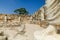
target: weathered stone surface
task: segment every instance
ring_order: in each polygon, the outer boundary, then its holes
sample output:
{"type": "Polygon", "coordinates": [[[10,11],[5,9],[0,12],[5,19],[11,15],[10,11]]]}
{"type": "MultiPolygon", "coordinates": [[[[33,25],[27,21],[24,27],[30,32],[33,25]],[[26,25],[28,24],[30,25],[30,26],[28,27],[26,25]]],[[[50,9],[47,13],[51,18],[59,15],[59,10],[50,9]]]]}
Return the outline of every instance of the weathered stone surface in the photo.
{"type": "MultiPolygon", "coordinates": [[[[43,23],[41,23],[41,27],[43,27],[43,26],[46,27],[43,31],[41,29],[40,31],[39,30],[34,33],[34,36],[36,38],[36,40],[60,40],[60,34],[57,34],[56,30],[57,31],[57,29],[60,29],[60,0],[46,0],[46,4],[38,10],[40,10],[41,13],[40,13],[40,16],[41,18],[40,19],[41,19],[41,22],[43,22],[43,23]],[[49,25],[46,24],[44,21],[47,21],[47,22],[49,25]],[[53,26],[53,25],[55,25],[53,26]],[[50,26],[51,25],[51,26],[50,26]],[[50,30],[50,31],[49,31],[50,30]]],[[[38,11],[37,11],[38,12],[38,11]]],[[[59,30],[58,30],[59,31],[59,30]]],[[[59,32],[58,33],[59,33],[59,32]]]]}

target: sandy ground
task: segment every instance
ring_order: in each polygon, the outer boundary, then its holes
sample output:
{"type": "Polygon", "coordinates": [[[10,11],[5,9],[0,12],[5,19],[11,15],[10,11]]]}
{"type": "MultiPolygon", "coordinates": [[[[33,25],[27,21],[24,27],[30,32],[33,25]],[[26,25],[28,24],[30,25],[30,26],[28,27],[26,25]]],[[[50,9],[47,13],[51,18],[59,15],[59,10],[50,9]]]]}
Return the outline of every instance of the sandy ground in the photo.
{"type": "MultiPolygon", "coordinates": [[[[39,26],[39,25],[36,25],[36,24],[25,24],[25,33],[22,35],[21,34],[17,34],[16,30],[13,30],[11,28],[0,28],[0,32],[3,31],[5,36],[7,36],[8,37],[8,40],[37,40],[37,39],[35,39],[34,34],[36,31],[38,31],[37,33],[40,33],[44,29],[39,26]],[[17,35],[16,34],[17,34],[17,35]],[[16,36],[15,35],[16,35],[16,36]]],[[[60,36],[56,34],[54,35],[49,36],[47,35],[47,36],[44,36],[43,40],[60,40],[60,36]],[[49,39],[50,38],[50,39],[49,39]]],[[[19,27],[18,28],[16,27],[16,29],[19,29],[19,27]]],[[[0,36],[0,39],[1,39],[1,36],[0,36]]],[[[44,34],[44,33],[41,33],[44,34]]],[[[40,38],[40,37],[39,38],[40,38]]]]}
{"type": "Polygon", "coordinates": [[[39,25],[31,24],[26,24],[26,34],[24,35],[27,35],[28,40],[35,40],[34,37],[34,32],[38,30],[42,30],[43,28],[42,29],[39,25]]]}
{"type": "Polygon", "coordinates": [[[34,37],[34,32],[38,30],[42,30],[42,29],[39,25],[31,24],[25,24],[25,29],[26,27],[25,32],[26,30],[25,34],[22,35],[18,34],[17,36],[13,38],[14,34],[15,36],[17,32],[14,30],[9,29],[11,28],[1,28],[0,31],[2,31],[3,31],[5,35],[10,39],[7,40],[35,40],[34,37]],[[1,30],[1,29],[2,29],[3,30],[1,30]]]}

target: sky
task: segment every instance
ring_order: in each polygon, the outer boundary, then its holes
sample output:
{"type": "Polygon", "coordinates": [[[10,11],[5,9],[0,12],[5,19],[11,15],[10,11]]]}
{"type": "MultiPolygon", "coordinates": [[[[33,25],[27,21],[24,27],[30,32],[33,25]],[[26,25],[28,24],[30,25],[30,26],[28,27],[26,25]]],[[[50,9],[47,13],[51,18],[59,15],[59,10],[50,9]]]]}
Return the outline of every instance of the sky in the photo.
{"type": "Polygon", "coordinates": [[[27,11],[31,14],[35,13],[37,10],[45,4],[45,0],[0,0],[0,14],[14,14],[14,10],[20,8],[26,8],[27,11]]]}

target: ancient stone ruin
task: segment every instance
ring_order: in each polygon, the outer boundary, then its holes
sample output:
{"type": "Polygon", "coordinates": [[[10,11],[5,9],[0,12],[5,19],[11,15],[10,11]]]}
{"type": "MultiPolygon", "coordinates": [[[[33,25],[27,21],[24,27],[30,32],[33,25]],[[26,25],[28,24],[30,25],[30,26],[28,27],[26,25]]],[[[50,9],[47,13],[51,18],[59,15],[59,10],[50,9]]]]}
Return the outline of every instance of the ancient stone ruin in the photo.
{"type": "Polygon", "coordinates": [[[60,40],[60,0],[44,0],[46,1],[44,6],[40,8],[37,12],[34,13],[36,14],[30,15],[24,15],[10,14],[0,14],[0,40],[60,40]]]}

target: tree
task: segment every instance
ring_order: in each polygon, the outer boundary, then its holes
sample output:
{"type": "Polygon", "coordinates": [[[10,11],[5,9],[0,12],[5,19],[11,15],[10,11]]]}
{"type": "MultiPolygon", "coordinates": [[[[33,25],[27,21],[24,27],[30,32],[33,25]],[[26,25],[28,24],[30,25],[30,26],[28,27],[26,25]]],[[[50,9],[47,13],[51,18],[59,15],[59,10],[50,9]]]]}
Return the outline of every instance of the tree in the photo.
{"type": "Polygon", "coordinates": [[[28,11],[24,8],[21,8],[14,10],[14,12],[19,14],[22,15],[20,14],[27,15],[28,15],[28,11]]]}

